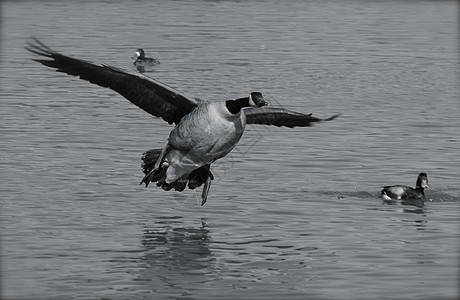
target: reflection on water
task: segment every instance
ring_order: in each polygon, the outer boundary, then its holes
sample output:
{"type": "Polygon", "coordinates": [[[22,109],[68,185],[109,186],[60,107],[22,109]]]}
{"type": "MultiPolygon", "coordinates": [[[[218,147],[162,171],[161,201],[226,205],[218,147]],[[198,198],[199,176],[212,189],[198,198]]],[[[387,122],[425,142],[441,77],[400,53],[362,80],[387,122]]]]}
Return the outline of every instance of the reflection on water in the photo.
{"type": "MultiPolygon", "coordinates": [[[[155,71],[155,67],[153,66],[148,66],[136,65],[138,66],[134,66],[134,69],[138,71],[136,72],[143,73],[154,73],[155,71]]],[[[152,74],[144,74],[147,75],[152,76],[152,74]]]]}
{"type": "MultiPolygon", "coordinates": [[[[425,230],[427,226],[427,220],[425,219],[421,219],[423,220],[415,220],[414,222],[416,223],[415,226],[417,230],[425,230]]],[[[416,212],[414,213],[418,213],[420,214],[422,213],[416,212]]],[[[424,216],[426,216],[425,214],[424,216]]]]}
{"type": "Polygon", "coordinates": [[[383,199],[383,203],[387,205],[397,205],[414,206],[420,210],[423,211],[423,208],[425,203],[425,199],[421,199],[419,198],[417,199],[403,199],[399,200],[391,199],[383,199]]]}
{"type": "Polygon", "coordinates": [[[202,275],[211,273],[214,258],[209,248],[211,241],[209,234],[209,226],[204,218],[201,218],[199,227],[184,227],[182,221],[182,217],[158,217],[154,223],[146,226],[143,233],[141,242],[145,250],[142,260],[147,264],[139,276],[141,280],[158,284],[159,280],[167,287],[183,286],[184,277],[188,277],[188,281],[203,281],[202,275]]]}
{"type": "Polygon", "coordinates": [[[348,0],[342,6],[336,1],[242,1],[125,1],[2,1],[2,50],[0,54],[2,142],[1,218],[2,232],[2,299],[25,299],[318,299],[419,298],[453,298],[457,294],[458,231],[459,199],[458,172],[460,140],[458,111],[459,84],[457,18],[454,1],[383,1],[348,0]],[[226,99],[257,89],[269,96],[271,105],[322,116],[342,112],[341,118],[312,128],[293,129],[249,126],[236,150],[214,166],[216,181],[209,206],[201,207],[195,193],[170,193],[138,186],[140,152],[163,144],[172,127],[142,112],[116,93],[48,69],[30,60],[34,58],[23,49],[25,42],[33,34],[57,50],[76,57],[135,71],[130,55],[139,46],[154,50],[161,63],[148,75],[201,99],[226,99]],[[426,192],[426,203],[383,203],[378,194],[386,178],[391,175],[397,183],[420,170],[429,172],[432,185],[426,192]]]}
{"type": "Polygon", "coordinates": [[[146,227],[143,234],[142,245],[147,249],[144,260],[153,266],[158,267],[162,264],[167,269],[194,270],[198,270],[207,268],[212,260],[212,254],[208,247],[211,242],[208,227],[203,217],[201,220],[201,226],[197,228],[187,227],[181,227],[181,217],[167,217],[161,218],[152,226],[146,227]]]}

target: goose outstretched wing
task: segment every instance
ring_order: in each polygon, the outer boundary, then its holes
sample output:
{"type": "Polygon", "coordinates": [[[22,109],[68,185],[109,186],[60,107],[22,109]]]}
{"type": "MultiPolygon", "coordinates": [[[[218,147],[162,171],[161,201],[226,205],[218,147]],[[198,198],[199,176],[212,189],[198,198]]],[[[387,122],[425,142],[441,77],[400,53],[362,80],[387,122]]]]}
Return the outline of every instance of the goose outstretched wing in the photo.
{"type": "Polygon", "coordinates": [[[309,126],[316,122],[329,121],[334,119],[339,115],[335,115],[326,119],[322,119],[312,116],[312,114],[304,114],[288,110],[282,108],[270,107],[252,107],[248,108],[244,108],[243,110],[246,116],[246,124],[259,124],[290,127],[290,128],[298,126],[302,127],[309,126]]]}
{"type": "Polygon", "coordinates": [[[85,80],[103,87],[109,88],[119,93],[131,102],[145,111],[157,117],[160,117],[170,124],[180,122],[181,118],[189,113],[198,105],[198,101],[192,98],[186,96],[174,89],[160,82],[146,76],[130,74],[120,69],[107,65],[97,65],[90,62],[63,55],[53,50],[34,37],[25,48],[32,53],[48,58],[46,59],[33,59],[46,66],[57,69],[55,71],[66,73],[70,75],[79,76],[79,78],[85,80]]]}

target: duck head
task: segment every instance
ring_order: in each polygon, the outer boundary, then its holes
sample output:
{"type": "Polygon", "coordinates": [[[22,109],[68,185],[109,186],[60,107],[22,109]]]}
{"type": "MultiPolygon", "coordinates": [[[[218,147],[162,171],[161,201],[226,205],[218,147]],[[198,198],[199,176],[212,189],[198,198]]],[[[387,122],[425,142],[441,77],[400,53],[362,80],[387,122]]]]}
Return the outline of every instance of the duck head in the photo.
{"type": "Polygon", "coordinates": [[[145,53],[143,49],[141,48],[140,48],[136,50],[133,57],[131,58],[141,59],[145,57],[145,53]]]}
{"type": "Polygon", "coordinates": [[[416,188],[427,188],[429,187],[428,182],[427,174],[425,173],[420,173],[418,176],[416,184],[416,188]]]}

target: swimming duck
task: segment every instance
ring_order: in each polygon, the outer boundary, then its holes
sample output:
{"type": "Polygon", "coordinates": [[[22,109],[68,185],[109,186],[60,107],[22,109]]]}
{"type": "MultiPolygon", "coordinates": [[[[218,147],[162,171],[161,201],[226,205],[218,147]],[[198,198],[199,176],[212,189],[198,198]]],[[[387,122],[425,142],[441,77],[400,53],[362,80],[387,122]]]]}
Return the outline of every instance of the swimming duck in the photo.
{"type": "Polygon", "coordinates": [[[145,55],[144,49],[140,48],[136,50],[134,56],[131,58],[135,59],[133,58],[137,59],[132,63],[138,68],[143,68],[160,64],[160,61],[157,60],[153,58],[147,57],[145,55]]]}
{"type": "Polygon", "coordinates": [[[425,199],[424,188],[428,188],[428,179],[426,173],[420,173],[418,176],[415,189],[407,186],[402,185],[386,186],[382,189],[381,194],[382,198],[386,200],[392,200],[425,199]]]}
{"type": "Polygon", "coordinates": [[[107,65],[97,65],[90,62],[63,55],[46,46],[34,37],[25,47],[28,51],[47,58],[34,60],[57,71],[77,76],[82,79],[98,85],[112,89],[140,108],[156,117],[160,117],[170,124],[175,124],[175,128],[170,133],[167,143],[163,148],[148,150],[142,156],[142,169],[145,175],[140,184],[145,183],[146,188],[152,181],[165,190],[183,191],[187,187],[194,189],[204,184],[202,195],[202,206],[206,201],[211,183],[214,177],[210,170],[211,164],[215,161],[225,156],[234,148],[241,138],[247,124],[260,124],[291,127],[298,126],[309,126],[317,122],[333,120],[337,115],[324,119],[320,119],[309,114],[305,114],[274,107],[267,107],[267,103],[260,92],[251,92],[249,96],[220,102],[216,101],[206,101],[190,97],[152,78],[139,74],[131,74],[117,68],[107,65]]]}

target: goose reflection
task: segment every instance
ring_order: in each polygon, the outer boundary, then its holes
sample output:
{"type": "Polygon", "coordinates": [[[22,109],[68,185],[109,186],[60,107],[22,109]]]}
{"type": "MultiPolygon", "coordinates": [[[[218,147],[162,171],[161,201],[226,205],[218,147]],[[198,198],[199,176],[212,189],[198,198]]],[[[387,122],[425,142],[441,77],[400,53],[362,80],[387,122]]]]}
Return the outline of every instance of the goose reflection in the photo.
{"type": "Polygon", "coordinates": [[[146,248],[144,259],[152,268],[157,270],[150,275],[156,276],[159,271],[163,273],[169,271],[184,273],[191,271],[196,272],[201,270],[204,271],[210,267],[214,259],[209,248],[211,241],[209,234],[209,228],[204,218],[200,219],[200,227],[183,227],[181,217],[163,217],[158,219],[153,225],[145,228],[143,233],[142,244],[146,248]]]}
{"type": "Polygon", "coordinates": [[[397,206],[402,205],[403,207],[402,211],[405,213],[425,214],[426,210],[424,204],[425,203],[424,199],[410,199],[400,200],[384,199],[382,204],[389,205],[395,205],[397,206]]]}
{"type": "Polygon", "coordinates": [[[424,207],[424,203],[425,203],[424,199],[410,199],[398,200],[388,199],[384,199],[383,202],[384,204],[391,205],[398,205],[411,206],[421,209],[425,208],[424,207]]]}

